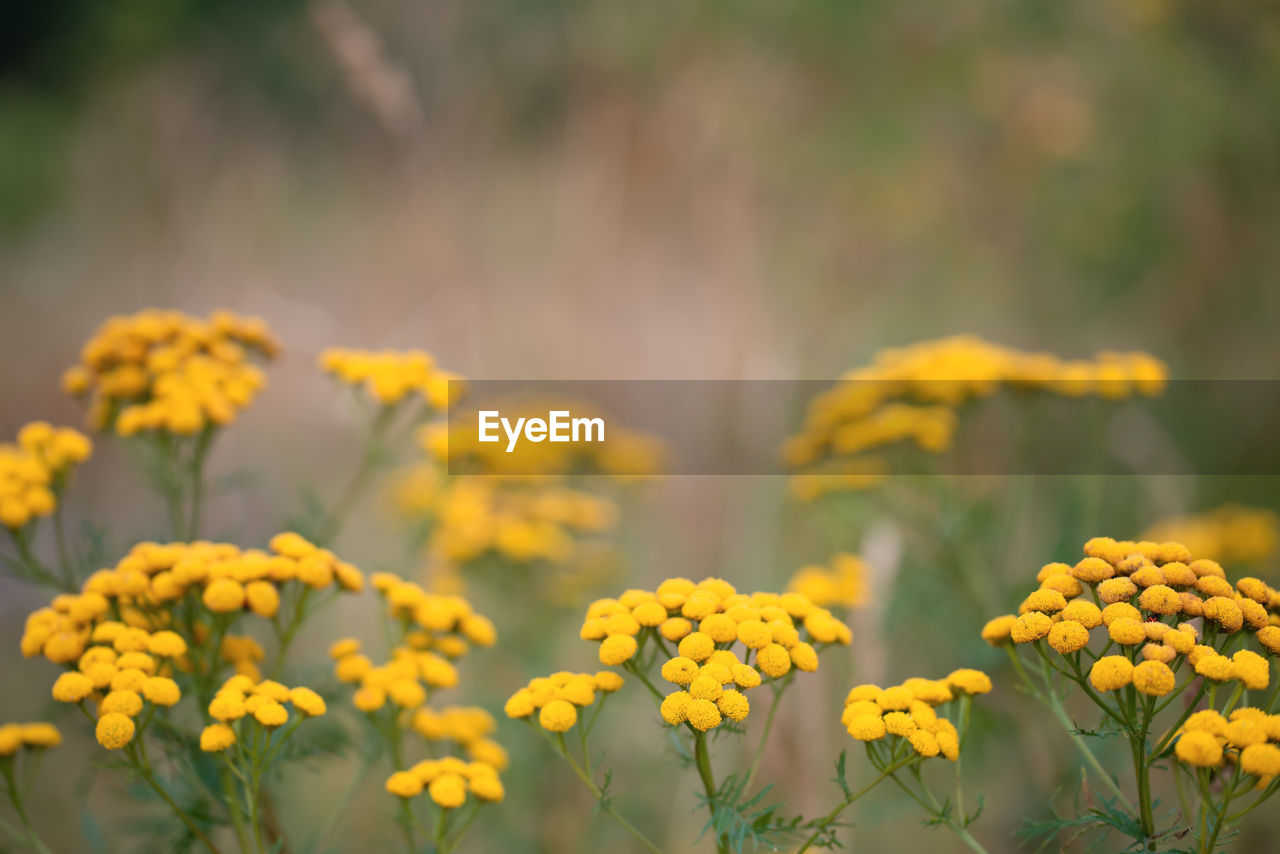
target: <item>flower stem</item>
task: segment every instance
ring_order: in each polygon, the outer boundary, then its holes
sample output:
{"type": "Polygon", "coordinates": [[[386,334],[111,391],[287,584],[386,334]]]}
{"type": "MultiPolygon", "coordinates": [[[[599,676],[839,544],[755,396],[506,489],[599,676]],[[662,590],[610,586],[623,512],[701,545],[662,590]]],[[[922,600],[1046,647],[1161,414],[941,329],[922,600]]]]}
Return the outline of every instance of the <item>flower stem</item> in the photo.
{"type": "Polygon", "coordinates": [[[568,763],[582,782],[595,797],[600,809],[612,818],[647,849],[655,854],[662,854],[662,850],[638,829],[616,811],[610,801],[604,797],[604,794],[585,771],[570,755],[565,744],[563,733],[559,733],[556,743],[558,752],[568,763]]]}
{"type": "MultiPolygon", "coordinates": [[[[695,760],[699,774],[703,784],[710,818],[714,819],[714,806],[717,789],[714,779],[704,733],[698,733],[695,737],[695,760]]],[[[722,835],[718,835],[716,840],[718,854],[728,854],[729,850],[727,839],[722,835]]]]}

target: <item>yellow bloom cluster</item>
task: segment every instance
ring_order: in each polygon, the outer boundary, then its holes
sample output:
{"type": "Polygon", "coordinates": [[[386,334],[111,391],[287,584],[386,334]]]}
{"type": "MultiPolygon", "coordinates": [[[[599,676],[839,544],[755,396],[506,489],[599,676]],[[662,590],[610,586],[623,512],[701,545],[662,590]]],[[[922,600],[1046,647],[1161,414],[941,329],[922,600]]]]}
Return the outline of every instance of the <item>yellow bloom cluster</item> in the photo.
{"type": "Polygon", "coordinates": [[[853,738],[866,743],[895,738],[907,742],[915,753],[926,758],[940,756],[953,761],[959,758],[960,735],[955,725],[946,717],[939,714],[938,710],[962,697],[988,693],[992,687],[989,677],[979,670],[961,669],[952,672],[946,679],[933,680],[914,676],[898,685],[885,688],[872,684],[862,684],[851,689],[846,697],[841,722],[853,738]]]}
{"type": "Polygon", "coordinates": [[[1172,540],[1186,544],[1192,553],[1205,558],[1227,563],[1238,562],[1251,563],[1265,560],[1275,553],[1280,542],[1280,516],[1271,510],[1228,504],[1199,515],[1165,519],[1142,533],[1142,539],[1161,541],[1172,540]]]}
{"type": "Polygon", "coordinates": [[[31,422],[20,429],[16,443],[0,443],[0,525],[17,530],[33,519],[53,514],[57,507],[57,498],[73,467],[85,461],[91,455],[92,445],[89,439],[74,429],[63,427],[54,427],[46,422],[31,422]]]}
{"type": "Polygon", "coordinates": [[[505,714],[514,719],[532,719],[533,713],[538,712],[538,724],[547,731],[561,733],[570,730],[579,720],[578,709],[595,703],[597,693],[610,694],[620,689],[624,683],[623,677],[611,671],[602,671],[592,674],[561,671],[546,677],[535,678],[509,698],[504,707],[505,714]]]}
{"type": "Polygon", "coordinates": [[[869,596],[868,582],[869,568],[863,559],[853,554],[841,552],[832,557],[829,566],[812,565],[799,568],[787,586],[787,591],[805,595],[816,605],[826,607],[859,608],[867,603],[869,596]]]}
{"type": "Polygon", "coordinates": [[[31,723],[7,723],[0,726],[0,757],[9,757],[24,748],[41,750],[56,747],[62,743],[62,734],[56,726],[47,722],[35,722],[31,723]]]}
{"type": "Polygon", "coordinates": [[[1262,784],[1269,783],[1280,771],[1280,715],[1271,714],[1254,707],[1241,707],[1233,710],[1226,716],[1214,709],[1203,709],[1191,714],[1178,730],[1178,738],[1174,753],[1181,762],[1194,767],[1217,767],[1227,759],[1237,763],[1243,773],[1256,775],[1262,784]]]}
{"type": "Polygon", "coordinates": [[[248,611],[270,619],[279,611],[283,586],[295,582],[313,590],[333,586],[346,591],[358,591],[363,588],[364,576],[358,569],[292,532],[274,536],[269,552],[255,549],[242,550],[232,544],[204,542],[159,544],[148,542],[137,544],[114,568],[99,570],[85,580],[81,593],[55,596],[50,607],[36,611],[28,619],[21,644],[24,656],[42,655],[56,663],[67,664],[80,658],[89,643],[108,638],[107,632],[125,631],[145,636],[151,630],[166,628],[174,623],[174,610],[181,605],[195,602],[214,615],[248,611]]]}
{"type": "MultiPolygon", "coordinates": [[[[1070,396],[1094,395],[1116,399],[1137,393],[1155,395],[1163,390],[1167,373],[1163,363],[1148,354],[1102,352],[1091,360],[1065,361],[1050,354],[1027,352],[994,344],[966,334],[878,352],[871,365],[847,372],[836,386],[811,400],[801,431],[787,440],[782,453],[789,465],[800,470],[830,458],[867,461],[861,454],[900,443],[910,443],[933,454],[950,447],[956,423],[956,408],[971,399],[988,396],[1004,386],[1045,391],[1070,396]]],[[[792,486],[801,497],[812,497],[832,488],[859,484],[844,472],[823,472],[820,468],[792,486]],[[825,477],[837,479],[824,484],[825,477]]]]}
{"type": "Polygon", "coordinates": [[[460,596],[441,596],[428,593],[416,584],[389,573],[376,573],[371,578],[372,585],[386,599],[390,616],[407,629],[402,643],[393,648],[389,662],[377,666],[360,651],[360,642],[354,639],[344,639],[335,643],[330,650],[336,677],[341,681],[359,685],[352,701],[361,712],[372,713],[382,709],[389,701],[398,709],[413,710],[425,704],[430,689],[454,687],[458,680],[458,672],[452,661],[466,654],[471,645],[490,647],[497,641],[496,629],[489,619],[475,613],[468,602],[460,596]]]}
{"type": "Polygon", "coordinates": [[[231,423],[252,401],[266,381],[262,371],[249,360],[254,356],[271,359],[279,349],[265,321],[220,310],[204,320],[176,311],[146,310],[135,315],[110,317],[83,348],[81,362],[63,375],[63,388],[70,394],[90,397],[90,422],[95,429],[112,429],[123,437],[146,431],[165,431],[181,435],[194,435],[206,429],[231,423]]]}
{"type": "Polygon", "coordinates": [[[341,382],[354,386],[363,386],[370,397],[379,404],[389,406],[398,403],[411,395],[418,395],[433,409],[444,410],[462,394],[464,386],[459,375],[439,368],[431,355],[421,350],[395,351],[388,350],[374,351],[334,347],[322,352],[318,360],[320,368],[341,382]]]}
{"type": "Polygon", "coordinates": [[[213,721],[202,730],[200,737],[200,748],[206,752],[221,752],[234,745],[243,734],[242,727],[251,722],[268,730],[275,730],[289,721],[288,703],[303,719],[324,715],[328,709],[322,697],[312,689],[302,686],[291,688],[273,680],[258,680],[243,674],[237,674],[224,682],[206,708],[208,715],[213,721]]]}
{"type": "Polygon", "coordinates": [[[1221,566],[1211,559],[1194,559],[1188,547],[1177,542],[1121,541],[1099,536],[1084,544],[1085,557],[1074,565],[1050,563],[1037,573],[1040,588],[1026,597],[1016,615],[1005,615],[988,622],[981,634],[991,644],[1044,642],[1059,654],[1079,660],[1078,653],[1090,644],[1092,631],[1104,632],[1120,653],[1096,657],[1089,670],[1090,682],[1098,692],[1116,691],[1131,684],[1142,694],[1159,698],[1173,692],[1176,685],[1175,673],[1184,658],[1193,673],[1215,682],[1238,680],[1247,690],[1265,690],[1270,683],[1270,664],[1262,654],[1243,648],[1228,656],[1222,651],[1233,634],[1251,631],[1264,652],[1280,655],[1280,628],[1271,612],[1280,609],[1280,594],[1258,578],[1241,578],[1233,587],[1221,566]],[[1201,633],[1192,620],[1203,621],[1205,643],[1201,643],[1201,633]]]}
{"type": "Polygon", "coordinates": [[[456,757],[422,760],[405,771],[396,771],[387,778],[385,788],[388,793],[407,800],[417,796],[425,790],[432,801],[442,809],[455,809],[464,805],[468,791],[480,802],[496,803],[503,800],[505,792],[499,777],[499,769],[487,762],[481,761],[466,762],[456,757]]]}
{"type": "Polygon", "coordinates": [[[505,770],[510,761],[505,747],[488,737],[497,729],[495,718],[486,710],[475,706],[451,706],[438,709],[424,706],[415,711],[411,719],[411,728],[429,742],[448,741],[458,745],[471,760],[485,762],[501,771],[505,770]]]}

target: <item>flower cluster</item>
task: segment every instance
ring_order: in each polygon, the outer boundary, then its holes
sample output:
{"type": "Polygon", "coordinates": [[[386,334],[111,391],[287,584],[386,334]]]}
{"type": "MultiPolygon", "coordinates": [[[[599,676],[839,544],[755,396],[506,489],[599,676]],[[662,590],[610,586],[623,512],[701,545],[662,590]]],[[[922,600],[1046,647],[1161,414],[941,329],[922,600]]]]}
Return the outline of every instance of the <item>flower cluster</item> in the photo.
{"type": "MultiPolygon", "coordinates": [[[[1264,692],[1271,686],[1271,658],[1280,654],[1280,594],[1258,578],[1244,577],[1232,584],[1217,561],[1196,557],[1182,542],[1124,541],[1099,536],[1084,544],[1084,558],[1074,564],[1048,563],[1038,573],[1039,588],[1025,597],[1017,613],[997,617],[983,628],[982,635],[992,645],[1006,645],[1030,692],[1062,711],[1054,674],[1076,684],[1130,741],[1139,796],[1134,826],[1146,840],[1159,833],[1150,797],[1150,775],[1170,753],[1181,761],[1173,767],[1205,770],[1192,776],[1200,792],[1199,846],[1208,852],[1223,831],[1230,801],[1256,785],[1269,782],[1280,768],[1280,716],[1248,705],[1249,692],[1264,692]],[[1013,650],[1031,647],[1039,657],[1042,688],[1033,685],[1013,650]],[[1152,727],[1162,712],[1172,708],[1180,716],[1171,726],[1152,727]],[[1215,770],[1230,760],[1237,769],[1214,783],[1215,770]]],[[[1275,790],[1267,788],[1254,807],[1275,790]]]]}
{"type": "Polygon", "coordinates": [[[63,388],[69,393],[90,398],[90,422],[95,429],[113,430],[123,437],[154,430],[189,436],[233,421],[252,401],[266,380],[250,357],[272,358],[279,348],[264,320],[219,310],[205,320],[175,311],[147,310],[131,316],[116,316],[106,321],[84,347],[80,363],[64,373],[63,388]]]}
{"type": "Polygon", "coordinates": [[[0,443],[0,525],[14,530],[22,528],[32,519],[50,515],[56,510],[59,495],[73,467],[85,461],[93,449],[89,439],[74,429],[63,427],[56,428],[45,422],[31,422],[20,429],[16,443],[0,443]]]}
{"type": "Polygon", "coordinates": [[[412,395],[420,397],[434,410],[444,410],[460,396],[464,389],[459,375],[439,368],[431,355],[421,350],[397,351],[373,351],[335,347],[324,350],[318,359],[321,369],[343,383],[353,386],[363,386],[370,397],[380,405],[392,406],[412,395]]]}
{"type": "Polygon", "coordinates": [[[537,677],[513,694],[505,704],[504,710],[508,717],[515,719],[531,719],[536,711],[538,723],[547,732],[562,733],[571,729],[579,720],[579,708],[594,704],[597,692],[603,695],[614,693],[624,685],[624,678],[611,671],[601,671],[594,674],[561,671],[546,677],[537,677]]]}
{"type": "Polygon", "coordinates": [[[213,617],[249,612],[268,618],[275,617],[281,606],[281,594],[286,585],[301,585],[306,591],[334,587],[348,591],[360,591],[365,579],[357,568],[292,532],[273,536],[269,551],[253,549],[243,550],[231,544],[205,542],[161,544],[146,542],[135,545],[115,567],[94,572],[83,584],[82,593],[57,595],[49,607],[36,611],[28,619],[21,644],[25,656],[43,655],[55,663],[68,664],[79,659],[90,642],[120,629],[143,638],[149,631],[178,626],[192,636],[209,631],[207,623],[189,619],[187,625],[178,625],[180,610],[190,619],[192,610],[181,606],[196,604],[213,617]]]}
{"type": "Polygon", "coordinates": [[[453,662],[467,653],[471,645],[490,647],[496,642],[496,629],[488,618],[475,613],[468,602],[461,597],[429,594],[416,584],[389,573],[376,573],[370,578],[374,588],[385,597],[389,614],[404,630],[403,641],[392,649],[390,659],[382,665],[376,665],[360,651],[361,645],[355,638],[336,641],[330,650],[336,676],[340,681],[360,685],[353,697],[354,706],[366,713],[375,713],[389,702],[398,709],[413,710],[425,704],[430,690],[455,687],[459,674],[453,662]]]}
{"type": "Polygon", "coordinates": [[[242,674],[238,674],[225,681],[208,704],[207,713],[211,721],[200,734],[200,748],[206,752],[221,752],[235,745],[246,734],[242,728],[249,725],[259,726],[270,732],[284,726],[289,720],[288,703],[302,719],[324,715],[327,710],[325,701],[318,693],[307,687],[290,688],[274,680],[257,680],[242,674]]]}
{"type": "Polygon", "coordinates": [[[866,453],[904,443],[912,444],[931,454],[949,448],[957,424],[956,409],[971,399],[988,396],[1004,386],[1045,391],[1073,397],[1092,395],[1117,399],[1134,394],[1156,395],[1163,390],[1167,372],[1162,362],[1144,353],[1099,353],[1093,360],[1062,360],[1050,354],[1026,352],[990,343],[973,336],[957,336],[879,352],[871,365],[847,372],[836,386],[811,400],[801,432],[787,439],[782,452],[788,464],[797,469],[812,468],[792,485],[800,497],[814,497],[830,489],[874,484],[876,465],[866,453]],[[852,471],[844,464],[857,462],[852,471]]]}
{"type": "Polygon", "coordinates": [[[1142,535],[1143,539],[1160,541],[1173,540],[1186,544],[1191,552],[1199,556],[1222,562],[1256,563],[1271,557],[1280,545],[1280,516],[1270,510],[1233,504],[1227,504],[1199,515],[1166,519],[1148,528],[1142,535]]]}
{"type": "Polygon", "coordinates": [[[0,758],[11,757],[23,749],[43,750],[59,746],[62,742],[61,732],[54,724],[46,722],[34,722],[30,723],[7,723],[0,726],[0,758]]]}
{"type": "Polygon", "coordinates": [[[445,810],[463,807],[468,791],[480,802],[496,803],[503,800],[505,792],[499,777],[499,769],[489,762],[481,761],[466,762],[456,757],[448,756],[442,758],[421,760],[407,770],[393,772],[384,783],[388,793],[404,799],[412,799],[425,790],[433,803],[445,810]]]}
{"type": "Polygon", "coordinates": [[[486,763],[501,771],[507,769],[509,758],[506,749],[490,737],[496,730],[496,722],[492,714],[483,708],[475,706],[451,706],[435,709],[424,705],[414,712],[410,724],[413,730],[428,742],[449,742],[455,744],[472,760],[486,763]]]}
{"type": "Polygon", "coordinates": [[[980,671],[960,668],[939,681],[917,677],[908,679],[898,685],[885,688],[872,684],[862,684],[851,689],[846,698],[841,721],[853,738],[863,742],[900,739],[917,755],[927,758],[939,756],[954,761],[960,757],[960,732],[952,721],[938,713],[938,709],[960,698],[987,693],[993,688],[989,677],[980,671]]]}
{"type": "Polygon", "coordinates": [[[869,568],[863,559],[855,555],[843,552],[833,555],[828,566],[816,565],[805,566],[797,570],[788,585],[787,592],[799,593],[806,596],[816,605],[824,607],[859,608],[867,604],[869,596],[868,582],[869,568]]]}

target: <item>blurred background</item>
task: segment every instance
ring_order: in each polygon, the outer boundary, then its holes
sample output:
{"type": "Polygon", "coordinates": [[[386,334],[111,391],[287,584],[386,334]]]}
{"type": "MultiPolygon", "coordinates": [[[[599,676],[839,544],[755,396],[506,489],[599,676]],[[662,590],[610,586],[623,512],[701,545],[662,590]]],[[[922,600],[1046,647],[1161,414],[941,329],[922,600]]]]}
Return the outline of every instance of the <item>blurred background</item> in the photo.
{"type": "MultiPolygon", "coordinates": [[[[476,379],[565,378],[831,379],[883,347],[960,332],[1076,358],[1109,348],[1153,352],[1180,378],[1277,378],[1280,311],[1280,12],[1272,3],[1127,0],[1098,4],[860,2],[611,4],[516,0],[470,3],[382,0],[155,0],[4,3],[0,55],[0,438],[35,418],[79,425],[83,416],[56,381],[103,318],[155,305],[203,314],[217,307],[264,316],[286,346],[263,397],[216,449],[216,470],[257,472],[247,488],[211,502],[212,530],[248,544],[277,531],[305,485],[333,493],[355,465],[355,417],[313,365],[324,346],[425,347],[446,367],[476,379]]],[[[612,588],[651,585],[667,575],[724,575],[742,588],[779,587],[796,567],[843,548],[862,552],[886,579],[902,571],[905,534],[864,506],[864,523],[815,523],[787,502],[782,478],[682,477],[649,486],[625,524],[639,549],[612,588]]],[[[1016,530],[1003,521],[996,576],[1019,581],[952,629],[967,640],[943,654],[934,634],[884,629],[891,601],[853,617],[860,650],[847,665],[861,681],[991,664],[976,634],[984,620],[1016,603],[1041,562],[1073,559],[1085,535],[1131,536],[1159,519],[1232,501],[1277,506],[1274,481],[1155,479],[1108,487],[1091,529],[1053,502],[1077,486],[1046,477],[1024,488],[1016,530]]],[[[502,734],[534,786],[563,786],[565,802],[532,816],[527,798],[467,844],[475,851],[561,851],[625,845],[535,743],[505,722],[502,734]]],[[[765,767],[788,806],[814,814],[833,801],[829,760],[846,740],[835,721],[847,678],[796,696],[765,767]]],[[[117,554],[160,525],[123,455],[104,439],[72,496],[73,509],[118,531],[117,554]]],[[[1016,849],[1011,833],[1039,802],[1007,773],[1027,748],[991,736],[972,770],[990,805],[975,833],[994,851],[1016,849]]],[[[638,807],[680,852],[698,832],[690,780],[638,807]]],[[[375,500],[337,549],[362,568],[400,570],[375,500]]],[[[905,834],[913,847],[955,844],[897,807],[864,817],[867,845],[905,834]]],[[[40,826],[69,809],[83,753],[51,756],[40,826]]],[[[15,650],[23,617],[43,595],[5,581],[0,641],[15,650]]],[[[491,675],[468,697],[491,707],[531,675],[514,668],[491,675]]],[[[384,796],[373,787],[349,839],[378,832],[384,796]]],[[[296,823],[325,798],[326,782],[300,779],[296,823]]],[[[0,705],[6,719],[36,716],[40,701],[7,693],[0,705]]],[[[902,593],[917,609],[947,602],[945,584],[902,593]]],[[[90,850],[77,828],[53,828],[59,851],[90,850]]],[[[594,649],[570,643],[564,667],[593,668],[594,649]]],[[[44,685],[48,664],[16,662],[16,676],[44,685]]],[[[623,720],[614,756],[643,747],[623,720]]],[[[631,776],[671,774],[655,755],[631,776]]],[[[363,611],[335,612],[358,634],[363,611]]],[[[988,480],[980,494],[998,497],[1008,484],[988,480]]]]}

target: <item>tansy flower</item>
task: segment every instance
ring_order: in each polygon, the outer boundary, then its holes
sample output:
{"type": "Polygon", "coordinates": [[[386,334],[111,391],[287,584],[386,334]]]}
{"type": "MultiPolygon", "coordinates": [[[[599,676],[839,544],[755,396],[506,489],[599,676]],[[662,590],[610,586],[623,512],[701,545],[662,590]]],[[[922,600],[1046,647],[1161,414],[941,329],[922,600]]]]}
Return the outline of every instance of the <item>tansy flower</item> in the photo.
{"type": "Polygon", "coordinates": [[[1223,754],[1222,746],[1214,736],[1207,732],[1195,730],[1184,732],[1179,738],[1175,747],[1176,756],[1185,763],[1197,767],[1215,767],[1221,763],[1223,754]]]}
{"type": "Polygon", "coordinates": [[[678,645],[678,651],[680,655],[695,662],[700,662],[706,660],[714,650],[714,641],[707,635],[699,631],[695,631],[683,638],[678,645]]]}
{"type": "Polygon", "coordinates": [[[678,691],[665,697],[660,706],[660,714],[666,723],[673,725],[677,725],[686,721],[686,714],[692,698],[686,691],[678,691]]]}
{"type": "Polygon", "coordinates": [[[1053,621],[1048,615],[1035,611],[1031,611],[1016,618],[1010,629],[1010,637],[1014,642],[1019,644],[1032,642],[1046,636],[1053,626],[1053,621]]]}
{"type": "Polygon", "coordinates": [[[757,651],[756,665],[766,675],[772,678],[778,678],[785,675],[791,668],[792,660],[786,649],[782,645],[772,643],[757,651]]]}
{"type": "Polygon", "coordinates": [[[309,717],[320,716],[326,714],[326,704],[322,697],[310,688],[304,687],[295,687],[289,691],[289,700],[300,713],[309,717]]]}
{"type": "Polygon", "coordinates": [[[1082,625],[1072,620],[1064,619],[1051,627],[1048,636],[1048,643],[1055,650],[1061,654],[1066,655],[1078,651],[1089,644],[1089,631],[1082,625]]]}
{"type": "Polygon", "coordinates": [[[428,785],[428,793],[432,800],[439,806],[446,809],[458,808],[465,802],[466,784],[463,778],[459,774],[445,773],[436,778],[428,785]]]}
{"type": "Polygon", "coordinates": [[[390,775],[385,782],[385,788],[388,793],[403,798],[411,798],[420,794],[424,787],[424,783],[417,775],[407,771],[397,771],[390,775]]]}
{"type": "Polygon", "coordinates": [[[1245,688],[1249,690],[1264,690],[1269,686],[1270,670],[1270,665],[1267,659],[1249,650],[1239,650],[1231,657],[1233,678],[1243,683],[1245,688]]]}
{"type": "Polygon", "coordinates": [[[142,695],[153,704],[166,707],[175,705],[181,699],[181,692],[176,682],[170,678],[153,676],[146,679],[142,685],[142,695]]]}
{"type": "Polygon", "coordinates": [[[20,725],[19,734],[24,744],[35,748],[46,749],[58,746],[62,743],[62,736],[57,727],[50,723],[44,722],[37,722],[20,725]]]}
{"type": "Polygon", "coordinates": [[[882,717],[875,715],[866,714],[854,716],[849,722],[847,730],[852,737],[858,740],[866,742],[874,741],[885,736],[887,731],[886,724],[882,717]]]}
{"type": "Polygon", "coordinates": [[[565,700],[555,698],[542,707],[539,716],[539,723],[546,730],[559,733],[567,731],[575,725],[578,716],[576,709],[572,704],[565,700]]]}
{"type": "Polygon", "coordinates": [[[221,752],[236,743],[236,732],[225,723],[215,723],[205,727],[202,731],[200,737],[200,749],[205,752],[221,752]]]}
{"type": "Polygon", "coordinates": [[[947,684],[953,689],[969,695],[976,695],[988,693],[992,690],[992,683],[990,677],[982,671],[969,668],[961,668],[951,672],[946,679],[947,684]]]}
{"type": "Polygon", "coordinates": [[[734,689],[724,690],[717,703],[717,707],[723,716],[737,722],[744,720],[749,712],[749,703],[745,695],[734,689]]]}
{"type": "Polygon", "coordinates": [[[1145,642],[1147,638],[1143,623],[1137,620],[1128,618],[1122,618],[1114,621],[1109,625],[1109,633],[1112,640],[1121,645],[1134,645],[1145,642]]]}
{"type": "Polygon", "coordinates": [[[922,729],[914,729],[907,737],[913,749],[920,755],[926,757],[933,757],[939,755],[940,747],[934,735],[922,729]]]}
{"type": "Polygon", "coordinates": [[[1280,774],[1280,748],[1273,744],[1257,743],[1244,748],[1240,754],[1240,766],[1243,771],[1261,777],[1272,777],[1280,774]]]}
{"type": "Polygon", "coordinates": [[[245,603],[245,588],[234,579],[220,578],[213,581],[206,587],[202,596],[202,600],[207,608],[214,613],[227,613],[239,610],[245,603]]]}
{"type": "Polygon", "coordinates": [[[118,712],[109,712],[101,716],[97,722],[95,734],[97,741],[106,749],[113,750],[122,748],[132,740],[135,732],[135,724],[129,716],[118,712]]]}
{"type": "Polygon", "coordinates": [[[1222,735],[1225,731],[1228,721],[1217,711],[1212,708],[1195,712],[1189,716],[1182,726],[1185,731],[1202,731],[1214,735],[1222,735]]]}
{"type": "Polygon", "coordinates": [[[132,718],[141,712],[143,703],[141,696],[132,690],[113,690],[103,699],[100,708],[100,713],[119,713],[132,718]]]}
{"type": "Polygon", "coordinates": [[[704,732],[719,725],[722,720],[721,712],[713,702],[707,699],[691,699],[685,710],[685,717],[689,724],[698,730],[704,732]]]}
{"type": "Polygon", "coordinates": [[[1266,728],[1257,720],[1246,718],[1239,718],[1229,722],[1224,729],[1222,734],[1231,745],[1238,748],[1244,748],[1256,744],[1267,742],[1267,735],[1266,728]]]}
{"type": "Polygon", "coordinates": [[[1174,688],[1176,684],[1176,677],[1168,665],[1161,661],[1155,660],[1144,660],[1134,667],[1132,675],[1132,681],[1135,688],[1140,692],[1148,696],[1159,697],[1169,694],[1174,688]]]}
{"type": "Polygon", "coordinates": [[[288,721],[288,713],[284,706],[274,700],[270,700],[260,705],[253,711],[253,715],[258,722],[268,728],[276,728],[288,721]]]}
{"type": "Polygon", "coordinates": [[[628,635],[610,635],[601,643],[599,651],[599,660],[604,664],[610,666],[617,666],[631,659],[635,654],[638,647],[635,637],[628,635]]]}
{"type": "Polygon", "coordinates": [[[78,702],[91,694],[95,687],[93,681],[85,674],[73,671],[68,671],[59,675],[52,688],[52,697],[59,702],[71,703],[78,702]]]}
{"type": "Polygon", "coordinates": [[[699,668],[695,660],[682,656],[678,656],[669,660],[662,666],[661,671],[662,678],[670,682],[681,685],[688,685],[696,677],[699,668]]]}
{"type": "Polygon", "coordinates": [[[987,622],[981,632],[981,637],[993,646],[998,646],[1010,640],[1012,628],[1018,617],[1011,615],[1003,615],[987,622]]]}
{"type": "Polygon", "coordinates": [[[1097,690],[1104,692],[1116,690],[1130,684],[1133,674],[1134,666],[1126,657],[1118,655],[1108,655],[1100,658],[1092,665],[1089,676],[1090,681],[1097,690]]]}

